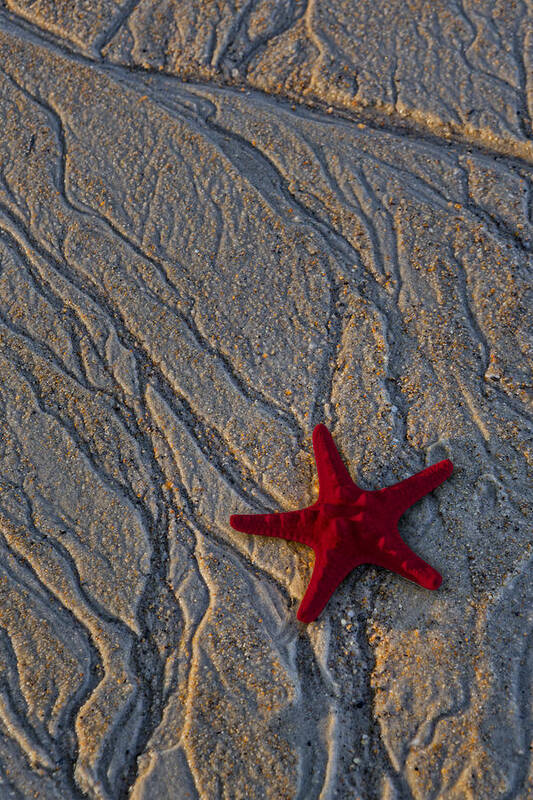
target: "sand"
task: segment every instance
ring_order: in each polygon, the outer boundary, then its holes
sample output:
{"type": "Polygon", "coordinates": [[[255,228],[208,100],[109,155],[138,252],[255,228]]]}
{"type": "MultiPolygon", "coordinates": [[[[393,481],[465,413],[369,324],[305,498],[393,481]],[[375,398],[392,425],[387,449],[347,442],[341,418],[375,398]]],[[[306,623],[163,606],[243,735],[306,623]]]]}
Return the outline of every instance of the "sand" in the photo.
{"type": "Polygon", "coordinates": [[[533,792],[531,511],[532,491],[531,271],[533,264],[531,7],[526,3],[274,2],[6,2],[0,12],[0,799],[116,800],[402,800],[525,799],[533,792]],[[444,575],[442,588],[432,593],[381,569],[361,566],[346,579],[316,623],[298,624],[295,613],[312,569],[312,552],[301,545],[241,535],[229,527],[229,514],[295,509],[314,501],[317,487],[310,435],[319,421],[327,424],[355,480],[369,490],[393,483],[445,457],[454,462],[453,477],[404,515],[399,528],[407,543],[444,575]]]}

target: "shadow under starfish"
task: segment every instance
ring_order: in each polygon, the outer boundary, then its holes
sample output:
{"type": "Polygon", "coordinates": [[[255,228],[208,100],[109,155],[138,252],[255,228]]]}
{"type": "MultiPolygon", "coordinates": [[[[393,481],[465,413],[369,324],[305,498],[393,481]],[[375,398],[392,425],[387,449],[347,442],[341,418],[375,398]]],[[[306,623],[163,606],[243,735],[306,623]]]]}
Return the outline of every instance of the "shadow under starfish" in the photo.
{"type": "Polygon", "coordinates": [[[297,613],[298,620],[308,623],[317,618],[338,586],[353,569],[362,564],[372,564],[386,568],[428,589],[437,589],[442,581],[440,574],[411,550],[401,538],[397,526],[399,518],[411,506],[438,486],[451,475],[453,468],[452,462],[446,459],[392,486],[374,491],[366,491],[357,486],[351,478],[327,428],[321,424],[315,427],[313,434],[313,445],[319,480],[319,497],[313,505],[296,511],[254,515],[232,515],[229,522],[235,530],[251,534],[275,537],[300,542],[312,548],[315,554],[315,562],[312,577],[297,613]]]}

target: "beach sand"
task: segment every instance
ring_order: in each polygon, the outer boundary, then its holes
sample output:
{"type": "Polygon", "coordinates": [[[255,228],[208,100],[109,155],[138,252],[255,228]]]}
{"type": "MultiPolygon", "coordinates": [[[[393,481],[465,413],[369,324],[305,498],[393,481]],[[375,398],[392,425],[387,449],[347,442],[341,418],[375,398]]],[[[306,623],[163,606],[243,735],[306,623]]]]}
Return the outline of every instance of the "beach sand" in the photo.
{"type": "Polygon", "coordinates": [[[0,800],[217,800],[524,800],[533,793],[531,512],[532,486],[531,270],[533,266],[532,11],[526,3],[461,2],[147,2],[4,0],[0,10],[0,800]],[[312,570],[313,553],[303,545],[238,533],[229,526],[230,514],[297,509],[315,501],[318,489],[310,435],[317,422],[328,425],[354,479],[367,490],[389,485],[445,457],[453,460],[453,476],[401,517],[404,540],[443,575],[442,588],[432,593],[377,567],[360,566],[343,582],[316,623],[303,625],[295,615],[312,570]]]}

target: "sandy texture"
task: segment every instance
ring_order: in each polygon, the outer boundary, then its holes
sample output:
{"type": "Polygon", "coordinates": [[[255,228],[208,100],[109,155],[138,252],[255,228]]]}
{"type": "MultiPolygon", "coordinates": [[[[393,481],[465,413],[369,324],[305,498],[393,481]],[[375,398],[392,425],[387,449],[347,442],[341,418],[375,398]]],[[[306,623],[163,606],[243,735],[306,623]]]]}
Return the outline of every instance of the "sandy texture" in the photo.
{"type": "Polygon", "coordinates": [[[530,4],[524,3],[352,3],[6,2],[0,10],[0,798],[115,800],[375,800],[524,800],[533,792],[531,519],[532,481],[531,273],[533,245],[530,4]],[[229,514],[304,507],[317,496],[310,433],[317,422],[326,422],[358,483],[376,489],[448,456],[456,467],[450,480],[406,514],[399,525],[406,542],[445,576],[435,594],[376,568],[360,567],[344,582],[317,623],[302,626],[294,616],[313,563],[305,546],[245,536],[230,529],[229,514]]]}

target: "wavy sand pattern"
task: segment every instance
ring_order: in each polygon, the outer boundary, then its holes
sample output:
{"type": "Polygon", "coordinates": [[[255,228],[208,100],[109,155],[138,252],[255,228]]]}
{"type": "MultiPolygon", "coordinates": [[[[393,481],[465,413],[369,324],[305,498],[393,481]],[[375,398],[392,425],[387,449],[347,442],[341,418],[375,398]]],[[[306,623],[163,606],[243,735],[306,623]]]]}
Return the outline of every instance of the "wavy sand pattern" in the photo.
{"type": "Polygon", "coordinates": [[[0,799],[174,800],[523,799],[533,793],[532,708],[531,478],[533,429],[531,360],[533,8],[530,2],[325,2],[297,0],[240,2],[4,0],[0,7],[0,799]],[[313,563],[306,547],[239,534],[229,527],[229,515],[305,507],[317,496],[310,434],[318,421],[327,423],[353,475],[367,489],[393,483],[445,457],[455,462],[452,478],[407,513],[399,525],[406,542],[445,576],[435,594],[375,568],[360,567],[346,579],[316,624],[298,624],[295,614],[313,563]]]}

